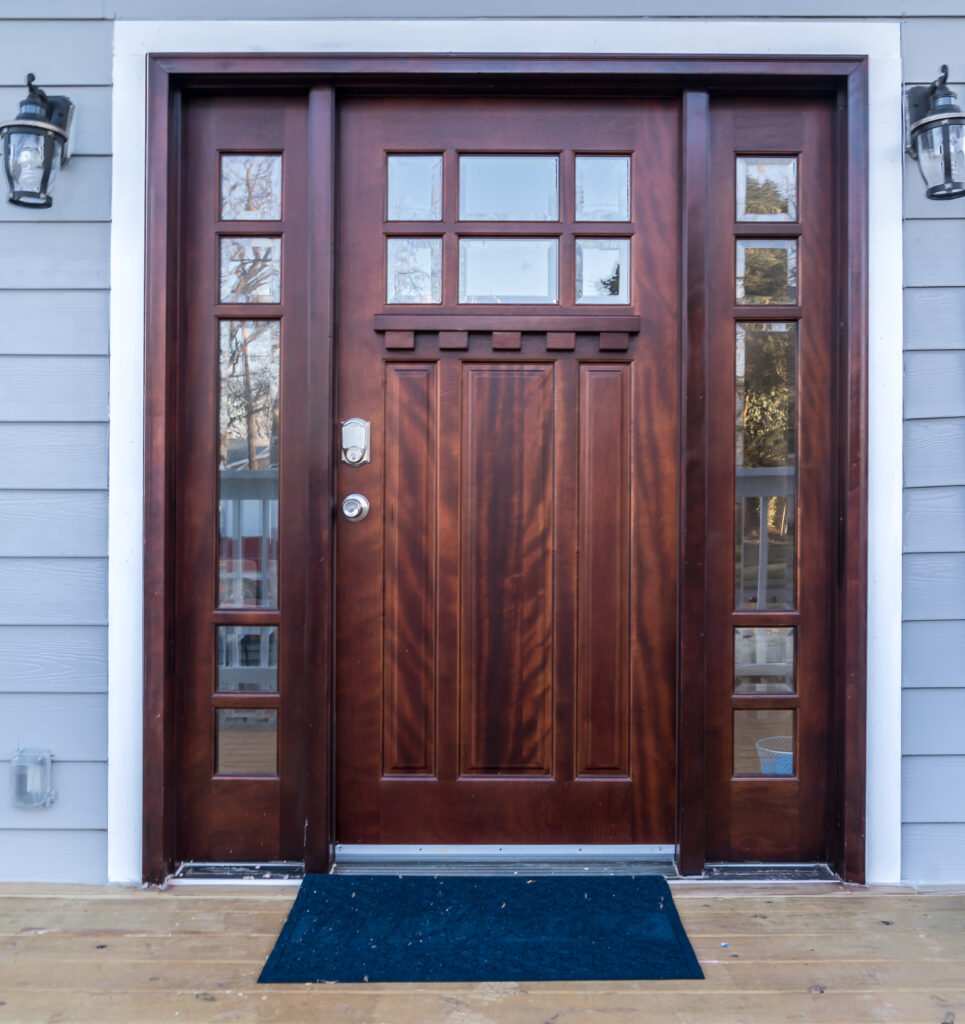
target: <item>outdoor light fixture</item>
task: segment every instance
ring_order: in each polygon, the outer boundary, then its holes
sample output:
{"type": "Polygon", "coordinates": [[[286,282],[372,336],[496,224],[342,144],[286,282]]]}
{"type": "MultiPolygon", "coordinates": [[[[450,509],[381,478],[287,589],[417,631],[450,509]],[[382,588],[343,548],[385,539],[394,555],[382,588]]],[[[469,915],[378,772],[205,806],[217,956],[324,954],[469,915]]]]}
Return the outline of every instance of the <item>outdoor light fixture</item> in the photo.
{"type": "Polygon", "coordinates": [[[50,807],[57,796],[52,788],[52,755],[49,750],[25,749],[19,748],[11,755],[10,764],[11,801],[13,806],[21,808],[31,808],[50,807]]]}
{"type": "Polygon", "coordinates": [[[917,161],[927,187],[926,194],[930,199],[952,199],[965,196],[965,115],[955,103],[956,94],[947,88],[948,66],[942,64],[940,77],[927,87],[919,87],[909,90],[906,98],[911,137],[906,151],[917,161]]]}
{"type": "Polygon", "coordinates": [[[52,205],[51,193],[60,167],[66,165],[70,157],[70,131],[75,107],[66,96],[48,96],[34,85],[35,75],[27,74],[28,95],[21,103],[17,119],[0,124],[0,136],[4,169],[9,185],[8,203],[25,207],[47,208],[52,205]]]}

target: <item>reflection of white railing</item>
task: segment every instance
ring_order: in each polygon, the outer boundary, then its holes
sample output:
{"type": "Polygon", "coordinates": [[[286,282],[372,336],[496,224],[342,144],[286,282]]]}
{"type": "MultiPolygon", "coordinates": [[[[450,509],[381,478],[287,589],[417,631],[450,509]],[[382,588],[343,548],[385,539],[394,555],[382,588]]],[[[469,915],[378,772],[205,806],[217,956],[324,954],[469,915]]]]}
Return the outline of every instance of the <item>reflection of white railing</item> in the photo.
{"type": "MultiPolygon", "coordinates": [[[[744,550],[747,546],[745,524],[740,522],[740,563],[738,569],[740,592],[738,596],[738,607],[753,604],[758,608],[766,608],[768,599],[769,525],[770,498],[785,498],[785,515],[789,526],[794,523],[796,486],[796,466],[772,467],[736,468],[736,497],[743,517],[745,499],[757,499],[759,503],[758,554],[756,592],[748,594],[745,587],[744,550]]],[[[781,605],[791,606],[793,596],[790,592],[781,599],[781,605]]],[[[789,590],[790,579],[783,586],[789,590]]]]}
{"type": "Polygon", "coordinates": [[[219,511],[220,543],[229,547],[230,557],[219,557],[219,581],[222,607],[274,607],[277,603],[278,469],[245,470],[220,470],[219,475],[219,511]],[[257,552],[249,550],[256,545],[257,552]]]}
{"type": "Polygon", "coordinates": [[[275,626],[239,626],[222,627],[218,628],[218,690],[229,692],[277,692],[277,643],[275,626]]]}

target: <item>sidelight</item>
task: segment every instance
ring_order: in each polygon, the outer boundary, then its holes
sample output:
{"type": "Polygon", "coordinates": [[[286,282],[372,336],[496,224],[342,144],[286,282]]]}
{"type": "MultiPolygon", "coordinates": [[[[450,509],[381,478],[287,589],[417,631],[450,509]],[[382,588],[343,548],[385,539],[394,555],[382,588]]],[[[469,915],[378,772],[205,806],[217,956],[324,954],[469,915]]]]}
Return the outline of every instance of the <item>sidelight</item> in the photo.
{"type": "Polygon", "coordinates": [[[221,155],[220,179],[221,189],[221,219],[226,221],[237,220],[280,220],[282,213],[282,155],[242,153],[230,154],[221,155]]]}
{"type": "Polygon", "coordinates": [[[797,220],[797,158],[774,156],[742,156],[736,158],[736,187],[737,205],[736,220],[740,222],[768,222],[783,221],[792,222],[797,220]]]}
{"type": "Polygon", "coordinates": [[[784,305],[794,305],[798,302],[797,261],[797,240],[777,240],[755,239],[737,241],[737,279],[736,302],[741,305],[771,304],[784,305]]]}

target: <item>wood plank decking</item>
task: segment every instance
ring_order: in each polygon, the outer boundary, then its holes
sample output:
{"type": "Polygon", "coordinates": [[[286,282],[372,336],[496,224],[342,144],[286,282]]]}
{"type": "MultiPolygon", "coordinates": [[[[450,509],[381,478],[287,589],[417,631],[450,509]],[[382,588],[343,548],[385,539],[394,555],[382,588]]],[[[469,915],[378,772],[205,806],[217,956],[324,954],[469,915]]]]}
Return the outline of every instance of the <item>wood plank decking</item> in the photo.
{"type": "Polygon", "coordinates": [[[965,888],[918,892],[908,889],[864,889],[831,884],[779,886],[677,883],[672,887],[680,914],[707,976],[703,981],[438,985],[307,985],[257,986],[256,979],[294,898],[295,888],[179,887],[164,891],[103,887],[0,885],[0,1022],[45,1021],[121,1022],[318,1021],[327,1024],[597,1024],[648,1024],[661,1021],[778,1024],[785,1021],[850,1023],[884,1021],[965,1024],[965,888]]]}

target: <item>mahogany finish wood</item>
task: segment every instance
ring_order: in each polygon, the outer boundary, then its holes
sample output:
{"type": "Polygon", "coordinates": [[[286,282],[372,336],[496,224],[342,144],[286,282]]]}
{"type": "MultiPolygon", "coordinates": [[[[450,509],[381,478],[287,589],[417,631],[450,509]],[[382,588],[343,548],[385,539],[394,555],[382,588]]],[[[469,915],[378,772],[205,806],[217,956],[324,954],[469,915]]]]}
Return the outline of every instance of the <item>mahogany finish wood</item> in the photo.
{"type": "MultiPolygon", "coordinates": [[[[362,523],[337,521],[336,834],[340,843],[670,843],[673,838],[677,446],[677,235],[675,223],[678,112],[674,100],[380,100],[346,99],[341,105],[338,417],[362,416],[372,422],[372,462],[340,469],[338,495],[360,490],[373,508],[362,523]],[[461,308],[455,304],[456,249],[450,232],[444,242],[443,304],[372,318],[384,306],[383,240],[397,225],[383,222],[386,153],[444,152],[444,206],[451,221],[456,199],[456,153],[466,151],[560,153],[561,223],[541,226],[561,235],[560,304],[537,314],[532,307],[461,308]],[[624,333],[610,333],[614,312],[573,307],[573,260],[564,258],[573,227],[573,152],[631,152],[634,163],[633,222],[612,227],[617,236],[633,229],[631,307],[618,317],[624,333]],[[386,348],[380,329],[402,329],[409,317],[418,319],[411,350],[386,348]],[[545,331],[570,317],[591,334],[545,331]],[[451,330],[454,317],[467,322],[468,330],[451,330]],[[505,330],[481,330],[496,320],[505,330]]],[[[529,224],[492,222],[490,235],[530,234],[529,224]]],[[[409,234],[439,231],[431,221],[409,234]]]]}
{"type": "Polygon", "coordinates": [[[179,688],[177,735],[178,811],[175,844],[180,859],[225,861],[273,858],[303,860],[304,844],[307,686],[313,666],[307,655],[306,552],[313,544],[314,517],[310,519],[307,490],[309,393],[306,382],[308,294],[306,208],[307,194],[307,105],[303,98],[189,97],[184,103],[184,161],[192,170],[192,187],[182,196],[182,236],[184,323],[180,353],[177,466],[181,484],[176,497],[175,672],[179,688]],[[280,325],[279,581],[277,610],[218,607],[219,324],[226,319],[279,319],[280,325]],[[218,239],[221,232],[219,158],[221,151],[282,152],[282,220],[230,222],[233,234],[243,225],[248,235],[270,234],[282,237],[282,303],[225,306],[218,303],[218,239]],[[278,695],[241,695],[216,692],[215,635],[217,624],[259,625],[278,622],[278,695]],[[272,779],[216,774],[216,709],[238,707],[278,708],[278,775],[272,779]]]}
{"type": "MultiPolygon", "coordinates": [[[[703,559],[705,398],[702,221],[707,194],[707,94],[700,91],[837,92],[836,140],[842,168],[835,185],[834,296],[839,323],[834,410],[841,530],[834,599],[834,688],[829,719],[835,752],[828,809],[829,857],[845,878],[859,882],[864,876],[867,363],[866,62],[861,58],[520,57],[313,55],[166,55],[148,60],[147,262],[146,333],[144,880],[160,882],[183,853],[174,841],[178,683],[174,624],[176,436],[178,360],[182,337],[178,231],[190,182],[181,183],[181,99],[192,90],[244,92],[282,87],[311,98],[309,149],[317,185],[308,195],[313,284],[307,304],[312,332],[312,436],[332,452],[330,390],[323,386],[331,367],[331,297],[334,191],[330,160],[336,93],[319,76],[341,93],[475,92],[483,81],[491,94],[639,95],[652,89],[664,96],[682,94],[683,253],[680,263],[683,303],[682,406],[677,837],[681,871],[700,872],[705,858],[704,817],[703,603],[709,571],[703,559]]],[[[316,514],[331,501],[327,457],[310,464],[308,478],[315,524],[304,595],[313,627],[302,638],[316,688],[306,726],[310,753],[305,768],[308,869],[324,871],[332,852],[330,740],[329,577],[332,563],[328,518],[316,514]]],[[[545,337],[538,353],[527,336],[501,319],[478,329],[505,332],[499,359],[547,359],[545,337]]],[[[385,325],[404,346],[399,356],[418,360],[419,321],[385,325]]],[[[449,378],[437,390],[439,409],[454,400],[453,380],[449,378]]],[[[439,477],[438,486],[454,503],[453,481],[439,477]]],[[[578,330],[570,320],[553,326],[557,333],[578,330]]],[[[765,237],[776,229],[762,224],[750,234],[765,237]]],[[[453,565],[443,557],[438,566],[452,576],[453,565]]],[[[440,588],[440,599],[453,603],[455,595],[440,588]]],[[[406,816],[404,799],[395,816],[406,816]]]]}
{"type": "Polygon", "coordinates": [[[834,191],[833,98],[748,100],[715,97],[710,104],[710,181],[733,181],[737,153],[798,153],[800,232],[798,266],[800,320],[795,320],[790,307],[766,306],[769,320],[798,323],[797,380],[797,458],[795,599],[790,617],[769,608],[767,623],[796,626],[794,696],[734,695],[734,624],[755,622],[756,612],[735,613],[735,326],[747,307],[734,308],[735,266],[734,196],[719,188],[709,195],[709,336],[708,357],[709,379],[717,383],[707,391],[707,660],[706,785],[707,857],[714,860],[808,861],[828,859],[827,809],[830,751],[829,707],[833,675],[831,572],[835,557],[835,457],[827,398],[834,388],[834,353],[832,196],[834,191]],[[733,778],[735,709],[776,709],[789,706],[795,709],[794,777],[733,778]]]}

